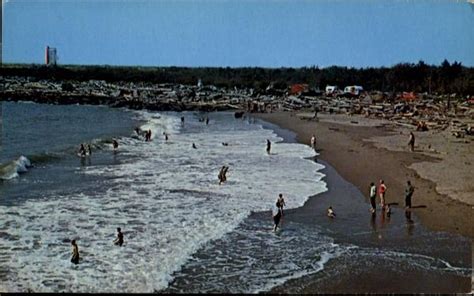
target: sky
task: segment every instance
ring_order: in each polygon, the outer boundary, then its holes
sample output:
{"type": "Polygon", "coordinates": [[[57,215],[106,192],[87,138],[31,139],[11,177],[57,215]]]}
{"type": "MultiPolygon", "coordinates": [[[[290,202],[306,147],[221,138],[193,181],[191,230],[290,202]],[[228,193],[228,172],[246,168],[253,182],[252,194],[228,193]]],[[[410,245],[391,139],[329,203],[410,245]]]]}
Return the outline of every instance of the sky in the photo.
{"type": "Polygon", "coordinates": [[[45,46],[56,47],[60,64],[69,64],[147,66],[278,67],[328,66],[369,67],[390,66],[403,62],[415,63],[421,60],[429,64],[439,65],[444,59],[461,62],[464,66],[474,66],[474,4],[459,0],[241,0],[175,0],[171,1],[159,0],[3,0],[3,63],[44,63],[45,46]]]}

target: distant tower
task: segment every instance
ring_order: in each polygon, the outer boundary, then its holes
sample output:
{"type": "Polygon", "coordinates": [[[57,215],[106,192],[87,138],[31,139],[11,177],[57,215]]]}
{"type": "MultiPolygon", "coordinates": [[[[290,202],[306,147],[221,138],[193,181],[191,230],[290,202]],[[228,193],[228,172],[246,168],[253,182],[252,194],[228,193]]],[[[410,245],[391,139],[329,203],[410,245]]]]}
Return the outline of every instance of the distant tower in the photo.
{"type": "Polygon", "coordinates": [[[57,52],[56,48],[46,46],[45,53],[45,64],[49,66],[50,65],[56,65],[57,61],[57,52]]]}

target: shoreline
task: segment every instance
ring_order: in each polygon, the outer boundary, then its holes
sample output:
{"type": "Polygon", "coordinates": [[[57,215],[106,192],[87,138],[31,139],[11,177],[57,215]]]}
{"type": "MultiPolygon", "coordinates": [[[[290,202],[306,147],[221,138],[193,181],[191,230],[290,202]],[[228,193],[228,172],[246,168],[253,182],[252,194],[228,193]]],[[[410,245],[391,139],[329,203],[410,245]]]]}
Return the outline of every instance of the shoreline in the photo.
{"type": "MultiPolygon", "coordinates": [[[[419,215],[415,214],[409,220],[404,213],[404,209],[393,208],[391,218],[385,218],[378,209],[376,216],[371,216],[368,211],[370,204],[358,187],[344,178],[332,164],[323,159],[320,153],[314,160],[326,167],[319,171],[325,175],[324,179],[329,190],[309,197],[303,206],[285,211],[286,223],[296,223],[305,228],[324,227],[334,239],[336,244],[357,246],[358,251],[353,254],[343,254],[328,261],[320,271],[287,281],[264,293],[433,293],[463,293],[471,291],[471,277],[447,272],[442,273],[412,266],[404,260],[394,263],[384,257],[378,257],[374,251],[379,250],[385,253],[396,252],[418,256],[427,256],[467,266],[472,270],[472,251],[470,239],[454,233],[434,232],[421,223],[419,215]],[[335,220],[326,218],[325,209],[331,204],[339,215],[335,220]],[[361,259],[355,254],[365,249],[368,253],[361,259]],[[383,264],[379,264],[381,260],[385,260],[383,264]]],[[[270,128],[287,142],[301,143],[300,134],[291,129],[287,129],[271,121],[257,116],[263,123],[264,128],[270,128]]],[[[264,213],[253,213],[251,217],[265,218],[264,213]]]]}
{"type": "Polygon", "coordinates": [[[470,238],[474,238],[474,226],[472,222],[472,216],[473,208],[469,205],[453,199],[437,192],[435,183],[419,176],[417,172],[409,166],[415,163],[436,161],[436,158],[417,152],[395,151],[377,147],[370,139],[384,136],[393,131],[390,127],[370,124],[359,126],[320,120],[318,122],[299,119],[294,112],[280,112],[276,113],[253,114],[254,116],[288,130],[293,131],[296,135],[296,140],[300,143],[308,145],[312,134],[316,134],[319,158],[329,163],[343,178],[356,186],[368,203],[368,189],[370,182],[378,183],[378,179],[383,179],[388,188],[386,198],[388,203],[398,203],[395,207],[402,208],[404,204],[404,192],[406,181],[410,179],[416,190],[412,199],[414,208],[412,210],[427,228],[437,231],[445,231],[465,236],[470,238]]]}

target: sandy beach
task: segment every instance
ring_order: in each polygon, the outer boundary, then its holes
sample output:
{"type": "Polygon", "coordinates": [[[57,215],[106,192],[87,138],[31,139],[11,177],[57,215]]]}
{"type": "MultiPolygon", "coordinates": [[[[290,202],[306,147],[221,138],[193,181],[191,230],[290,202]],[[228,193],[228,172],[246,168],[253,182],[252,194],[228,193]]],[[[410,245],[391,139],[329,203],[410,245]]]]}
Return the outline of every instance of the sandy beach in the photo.
{"type": "Polygon", "coordinates": [[[410,128],[397,126],[388,121],[369,119],[359,116],[335,115],[318,114],[318,122],[300,119],[295,112],[262,113],[256,116],[284,128],[296,132],[298,142],[309,144],[313,132],[317,139],[317,150],[320,154],[319,158],[331,164],[343,178],[355,185],[368,200],[369,184],[383,179],[388,188],[386,198],[388,203],[395,203],[395,207],[404,208],[404,192],[407,180],[410,180],[416,189],[412,199],[413,211],[429,229],[454,233],[469,237],[474,237],[474,226],[472,222],[474,189],[469,177],[474,158],[474,146],[470,138],[457,139],[443,132],[414,132],[416,139],[415,152],[410,152],[407,145],[410,128]]]}

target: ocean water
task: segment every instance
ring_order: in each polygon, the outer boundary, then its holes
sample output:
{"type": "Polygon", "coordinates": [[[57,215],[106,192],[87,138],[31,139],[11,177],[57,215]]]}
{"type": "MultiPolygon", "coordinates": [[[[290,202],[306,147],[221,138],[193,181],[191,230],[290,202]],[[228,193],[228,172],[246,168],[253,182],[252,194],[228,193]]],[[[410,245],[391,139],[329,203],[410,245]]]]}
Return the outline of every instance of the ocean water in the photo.
{"type": "Polygon", "coordinates": [[[332,168],[313,161],[315,152],[306,145],[283,140],[284,130],[251,118],[235,119],[232,112],[212,113],[186,112],[182,113],[138,111],[92,106],[58,106],[2,102],[3,131],[0,177],[0,291],[69,292],[134,292],[253,293],[267,291],[307,275],[318,275],[316,281],[327,281],[328,277],[343,273],[346,264],[382,262],[395,274],[400,268],[417,269],[440,275],[451,274],[464,277],[471,275],[472,268],[466,254],[470,241],[466,238],[423,230],[414,215],[414,223],[406,226],[402,210],[394,209],[391,221],[371,220],[367,214],[368,205],[357,190],[342,190],[342,196],[336,189],[354,186],[336,177],[332,168]],[[281,231],[273,233],[270,209],[279,193],[284,193],[289,216],[294,208],[300,211],[290,219],[283,217],[281,231]],[[76,239],[82,259],[78,266],[71,263],[70,239],[76,239]],[[80,142],[92,144],[93,155],[83,158],[76,156],[80,142]],[[324,212],[329,203],[338,209],[337,223],[325,217],[324,212]],[[113,246],[117,227],[121,227],[126,241],[122,247],[113,246]],[[217,175],[223,165],[229,166],[227,183],[219,185],[217,175]],[[152,131],[152,140],[147,142],[133,131],[135,127],[152,131]],[[299,208],[313,195],[312,201],[319,206],[310,211],[299,208]],[[265,152],[267,138],[272,142],[271,155],[265,152]],[[329,189],[325,180],[331,178],[338,185],[329,189]],[[112,148],[112,139],[119,141],[118,151],[112,148]],[[211,119],[208,125],[201,121],[206,115],[211,119]],[[329,270],[324,270],[332,261],[337,263],[329,270]]]}
{"type": "MultiPolygon", "coordinates": [[[[2,174],[0,209],[0,280],[3,290],[11,291],[138,292],[150,292],[164,290],[173,279],[173,275],[189,262],[196,251],[236,229],[254,211],[269,211],[279,193],[285,194],[287,208],[301,207],[308,197],[328,190],[319,170],[324,167],[308,159],[316,154],[308,146],[294,143],[284,143],[278,135],[254,121],[235,119],[232,113],[211,113],[209,125],[199,121],[203,114],[195,113],[178,114],[119,110],[89,106],[50,106],[31,104],[3,103],[3,135],[2,174]],[[78,266],[70,264],[70,242],[73,238],[77,240],[82,259],[78,266]],[[76,154],[80,142],[93,143],[93,154],[86,158],[79,158],[76,154]],[[120,248],[112,245],[116,227],[121,227],[125,237],[125,245],[120,248]],[[146,142],[132,130],[137,126],[152,131],[152,141],[146,142]],[[222,165],[229,166],[228,181],[219,186],[217,176],[222,165]],[[20,155],[31,161],[32,167],[27,163],[15,171],[11,163],[18,167],[20,155]],[[116,137],[120,144],[118,151],[113,151],[110,140],[116,137]],[[273,142],[270,156],[265,152],[267,138],[273,142]],[[181,125],[180,116],[185,116],[185,125],[181,125]],[[169,141],[164,139],[163,131],[169,134],[169,141]],[[192,148],[194,142],[198,149],[192,148]]],[[[272,285],[276,281],[263,278],[250,289],[272,285]]],[[[271,234],[271,221],[259,230],[271,234]]],[[[282,280],[287,276],[286,272],[281,273],[282,280]]]]}

